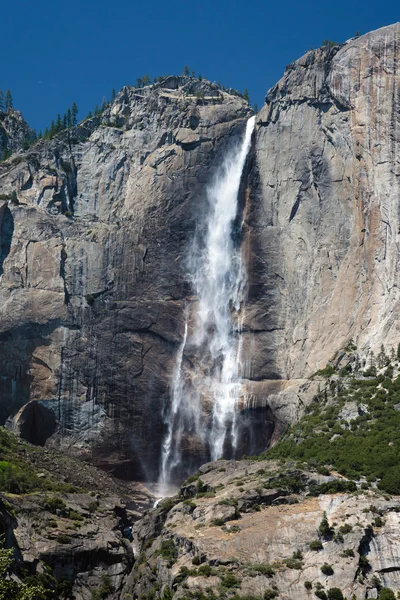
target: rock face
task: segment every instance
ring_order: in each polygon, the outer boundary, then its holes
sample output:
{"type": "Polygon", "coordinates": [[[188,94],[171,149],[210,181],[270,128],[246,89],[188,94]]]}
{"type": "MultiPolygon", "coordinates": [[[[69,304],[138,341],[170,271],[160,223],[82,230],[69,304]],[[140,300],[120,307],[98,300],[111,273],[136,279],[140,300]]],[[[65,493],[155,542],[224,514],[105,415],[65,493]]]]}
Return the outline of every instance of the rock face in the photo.
{"type": "Polygon", "coordinates": [[[20,112],[13,109],[11,109],[6,112],[0,110],[0,156],[2,155],[4,150],[11,152],[15,152],[23,147],[24,141],[31,139],[34,134],[33,130],[29,126],[23,118],[20,112]]]}
{"type": "Polygon", "coordinates": [[[56,418],[53,411],[37,401],[33,400],[24,405],[13,418],[10,418],[6,423],[6,427],[15,433],[19,437],[35,445],[44,446],[47,440],[55,433],[57,426],[56,418]]]}
{"type": "MultiPolygon", "coordinates": [[[[0,165],[0,415],[2,422],[29,400],[40,401],[53,410],[60,425],[57,443],[91,452],[97,463],[122,477],[155,479],[158,471],[161,441],[165,432],[163,411],[170,400],[170,387],[177,353],[183,337],[185,303],[195,299],[185,272],[186,254],[197,224],[205,209],[205,190],[230,144],[242,134],[251,110],[241,98],[220,92],[214,84],[189,78],[173,77],[144,89],[124,88],[104,113],[0,165]]],[[[278,438],[284,426],[297,419],[307,401],[316,393],[318,384],[307,379],[353,339],[362,355],[384,343],[388,349],[398,345],[399,274],[399,93],[399,23],[336,46],[311,51],[288,67],[282,80],[267,93],[266,104],[257,117],[255,137],[240,189],[244,224],[242,242],[247,265],[248,297],[242,332],[244,379],[241,421],[250,423],[267,442],[278,438]]],[[[258,449],[250,438],[243,446],[258,449]]],[[[188,440],[188,448],[196,447],[196,440],[188,440]]]]}
{"type": "Polygon", "coordinates": [[[248,237],[247,242],[250,277],[248,328],[258,331],[248,377],[293,379],[306,376],[322,367],[352,338],[363,354],[371,347],[375,353],[383,342],[388,349],[398,346],[400,339],[398,318],[399,304],[399,160],[399,95],[400,23],[373,32],[335,47],[324,47],[310,52],[287,67],[284,77],[267,93],[265,105],[258,116],[254,166],[251,175],[252,188],[247,208],[248,237]]]}
{"type": "Polygon", "coordinates": [[[219,461],[201,467],[198,481],[181,489],[181,496],[168,505],[166,501],[133,526],[133,552],[137,560],[123,590],[135,598],[142,598],[152,592],[161,599],[171,589],[174,600],[199,597],[210,598],[250,597],[255,599],[270,598],[307,600],[323,590],[325,598],[329,589],[338,588],[346,598],[377,598],[377,587],[388,587],[397,591],[400,585],[399,497],[389,499],[376,490],[346,494],[310,496],[311,487],[335,478],[308,472],[290,471],[282,472],[282,467],[266,461],[219,461]],[[328,528],[320,528],[325,512],[328,528]]]}
{"type": "Polygon", "coordinates": [[[216,85],[190,78],[171,77],[159,84],[142,89],[124,88],[105,112],[49,142],[39,142],[28,153],[0,164],[0,241],[1,245],[0,372],[2,421],[28,400],[39,400],[55,412],[65,444],[94,449],[98,465],[110,468],[116,463],[115,474],[125,477],[156,477],[163,431],[162,408],[169,400],[169,388],[176,352],[183,335],[184,320],[183,305],[192,291],[183,274],[186,250],[205,205],[204,189],[229,145],[242,133],[251,110],[244,100],[219,91],[216,85]]]}

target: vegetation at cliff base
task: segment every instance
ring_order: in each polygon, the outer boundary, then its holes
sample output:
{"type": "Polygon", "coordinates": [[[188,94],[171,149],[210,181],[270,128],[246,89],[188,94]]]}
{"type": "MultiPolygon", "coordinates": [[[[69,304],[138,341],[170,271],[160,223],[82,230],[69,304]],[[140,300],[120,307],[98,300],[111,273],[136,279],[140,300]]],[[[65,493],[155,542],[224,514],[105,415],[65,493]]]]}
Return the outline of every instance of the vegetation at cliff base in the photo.
{"type": "Polygon", "coordinates": [[[43,474],[38,474],[36,469],[29,463],[29,455],[36,452],[36,448],[19,440],[12,434],[7,431],[3,428],[0,428],[0,455],[2,459],[0,462],[0,492],[16,494],[22,494],[41,490],[68,491],[72,491],[72,486],[49,478],[43,474]]]}
{"type": "MultiPolygon", "coordinates": [[[[376,376],[361,377],[358,372],[356,377],[351,375],[348,370],[339,376],[335,369],[327,368],[320,372],[319,376],[329,376],[325,388],[315,396],[305,415],[263,458],[303,461],[314,467],[321,467],[327,465],[338,470],[340,474],[357,481],[364,476],[369,483],[377,481],[378,488],[390,494],[400,494],[400,375],[392,379],[394,365],[389,363],[384,372],[376,376]]],[[[319,493],[333,493],[347,490],[343,489],[328,489],[330,484],[326,484],[326,490],[321,489],[319,493]]],[[[376,368],[368,367],[367,375],[376,374],[376,368]]],[[[335,486],[341,482],[335,481],[335,486]]]]}

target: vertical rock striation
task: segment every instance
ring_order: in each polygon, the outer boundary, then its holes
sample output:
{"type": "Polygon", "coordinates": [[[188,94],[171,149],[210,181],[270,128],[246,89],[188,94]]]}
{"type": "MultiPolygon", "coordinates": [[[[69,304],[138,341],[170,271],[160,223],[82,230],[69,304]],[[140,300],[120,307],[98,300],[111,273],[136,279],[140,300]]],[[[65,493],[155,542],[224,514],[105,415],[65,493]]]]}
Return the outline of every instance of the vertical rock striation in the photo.
{"type": "Polygon", "coordinates": [[[171,77],[161,83],[144,89],[124,88],[102,116],[87,120],[71,131],[62,133],[49,142],[39,142],[27,153],[15,157],[0,165],[0,242],[1,246],[0,319],[0,408],[3,420],[28,400],[39,400],[54,410],[59,423],[59,434],[64,444],[94,449],[98,464],[111,469],[115,462],[115,474],[128,477],[156,477],[163,429],[162,406],[169,401],[169,389],[175,356],[184,332],[183,305],[191,291],[182,269],[197,220],[205,206],[204,188],[232,140],[241,135],[251,111],[244,100],[219,91],[216,85],[190,78],[171,77]]]}
{"type": "Polygon", "coordinates": [[[247,242],[250,279],[247,328],[254,333],[248,375],[250,379],[278,379],[289,380],[307,376],[323,366],[353,337],[360,351],[379,350],[381,344],[396,347],[400,340],[398,317],[399,299],[400,95],[400,24],[395,24],[334,47],[324,47],[309,52],[288,67],[282,79],[267,93],[265,105],[258,116],[254,167],[251,174],[252,189],[247,207],[247,242]]]}

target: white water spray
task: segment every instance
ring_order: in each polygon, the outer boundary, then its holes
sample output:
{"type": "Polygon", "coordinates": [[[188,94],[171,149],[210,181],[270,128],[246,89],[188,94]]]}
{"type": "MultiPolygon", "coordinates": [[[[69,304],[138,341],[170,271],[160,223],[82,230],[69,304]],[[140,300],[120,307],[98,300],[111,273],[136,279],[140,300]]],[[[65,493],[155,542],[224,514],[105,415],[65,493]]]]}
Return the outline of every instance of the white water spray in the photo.
{"type": "Polygon", "coordinates": [[[210,456],[214,460],[222,456],[225,447],[236,449],[235,407],[241,391],[240,356],[237,332],[240,328],[240,317],[235,327],[233,313],[238,314],[243,304],[245,276],[241,258],[241,251],[233,238],[233,228],[238,215],[238,198],[242,173],[250,147],[255,117],[248,120],[244,137],[238,146],[227,155],[214,180],[207,190],[208,205],[206,218],[202,231],[198,231],[188,262],[189,275],[198,298],[196,309],[194,333],[189,337],[187,323],[183,342],[178,353],[173,385],[171,406],[166,419],[167,432],[163,443],[160,480],[165,483],[169,481],[171,473],[181,462],[181,437],[188,428],[207,443],[210,456]],[[195,371],[187,384],[182,371],[182,365],[185,347],[197,358],[195,371]],[[205,397],[211,405],[211,420],[200,419],[200,406],[205,397]]]}

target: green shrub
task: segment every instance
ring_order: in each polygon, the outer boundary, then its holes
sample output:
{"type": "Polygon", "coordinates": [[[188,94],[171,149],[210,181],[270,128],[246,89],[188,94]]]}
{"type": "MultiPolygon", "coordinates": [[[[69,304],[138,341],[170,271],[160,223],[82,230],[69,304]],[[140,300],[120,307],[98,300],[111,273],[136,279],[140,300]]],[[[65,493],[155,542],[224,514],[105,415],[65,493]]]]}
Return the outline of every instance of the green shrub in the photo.
{"type": "Polygon", "coordinates": [[[334,531],[332,527],[330,527],[327,517],[326,512],[324,512],[323,515],[322,519],[318,528],[318,532],[322,537],[327,538],[331,537],[333,535],[334,531]]]}
{"type": "Polygon", "coordinates": [[[344,597],[341,590],[338,588],[329,588],[327,592],[327,596],[328,600],[344,600],[344,597]]]}
{"type": "Polygon", "coordinates": [[[239,588],[241,584],[241,580],[237,578],[232,574],[228,573],[224,576],[223,576],[221,580],[222,586],[229,589],[234,588],[239,588]]]}
{"type": "Polygon", "coordinates": [[[312,582],[311,582],[307,580],[307,581],[304,582],[304,586],[307,590],[311,590],[312,588],[312,582]]]}
{"type": "Polygon", "coordinates": [[[321,541],[319,540],[313,540],[309,545],[310,550],[314,551],[318,551],[323,549],[323,545],[321,541]]]}
{"type": "Polygon", "coordinates": [[[395,595],[393,591],[389,588],[383,587],[379,592],[378,596],[378,600],[395,600],[395,595]]]}
{"type": "Polygon", "coordinates": [[[158,553],[163,559],[167,561],[169,567],[171,567],[176,561],[178,557],[178,550],[175,545],[172,539],[162,541],[161,547],[158,553]]]}
{"type": "Polygon", "coordinates": [[[71,539],[68,535],[61,533],[56,538],[57,543],[62,544],[69,544],[71,543],[71,539]]]}
{"type": "Polygon", "coordinates": [[[265,590],[263,598],[265,599],[263,600],[272,600],[277,597],[279,596],[279,592],[275,589],[273,589],[269,588],[265,590]]]}
{"type": "Polygon", "coordinates": [[[342,552],[341,556],[346,557],[354,557],[355,555],[353,550],[351,549],[346,549],[342,552]]]}
{"type": "Polygon", "coordinates": [[[104,575],[102,583],[100,587],[96,590],[92,590],[92,600],[104,600],[109,597],[110,594],[114,592],[114,588],[112,584],[111,579],[108,575],[104,575]]]}
{"type": "Polygon", "coordinates": [[[283,561],[286,566],[291,569],[300,570],[302,569],[303,565],[302,561],[294,558],[287,558],[283,560],[283,561]]]}
{"type": "Polygon", "coordinates": [[[199,556],[197,555],[195,555],[192,560],[193,561],[191,561],[193,565],[197,565],[196,566],[201,564],[201,560],[199,556]]]}
{"type": "Polygon", "coordinates": [[[259,564],[254,564],[248,565],[248,570],[249,568],[250,572],[255,572],[255,573],[264,575],[268,577],[272,577],[275,573],[275,571],[273,567],[268,563],[257,563],[259,564]]]}
{"type": "Polygon", "coordinates": [[[44,509],[54,514],[59,513],[63,515],[68,516],[69,512],[65,503],[60,497],[53,497],[45,498],[42,505],[44,509]]]}
{"type": "Polygon", "coordinates": [[[324,563],[321,567],[320,569],[323,574],[327,576],[330,576],[334,574],[334,571],[331,565],[324,563]]]}

